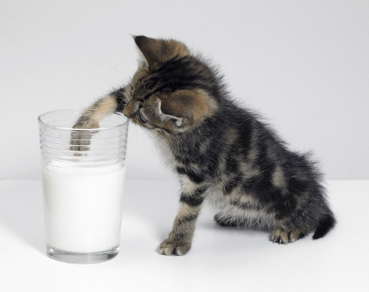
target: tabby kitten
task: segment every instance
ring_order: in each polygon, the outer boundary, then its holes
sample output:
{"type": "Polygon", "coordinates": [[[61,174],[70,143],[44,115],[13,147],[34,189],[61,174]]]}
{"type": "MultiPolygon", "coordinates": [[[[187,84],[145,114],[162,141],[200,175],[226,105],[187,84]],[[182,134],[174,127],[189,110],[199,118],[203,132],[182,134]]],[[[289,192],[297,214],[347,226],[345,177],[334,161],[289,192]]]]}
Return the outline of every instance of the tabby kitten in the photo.
{"type": "MultiPolygon", "coordinates": [[[[221,79],[216,71],[200,57],[191,53],[183,43],[173,40],[155,39],[137,35],[134,39],[144,58],[130,83],[104,97],[88,108],[76,123],[75,128],[97,128],[102,118],[116,111],[122,112],[135,123],[151,131],[157,139],[171,167],[178,175],[182,188],[179,210],[168,238],[161,243],[158,250],[162,255],[185,255],[190,248],[197,218],[205,200],[214,204],[221,210],[213,217],[220,226],[241,226],[273,229],[270,238],[273,243],[291,243],[314,231],[313,240],[322,237],[335,225],[334,216],[327,203],[320,175],[309,155],[292,152],[280,138],[253,113],[236,105],[228,95],[221,79]]],[[[80,133],[73,133],[71,150],[78,151],[88,150],[88,140],[80,140],[80,133]]]]}

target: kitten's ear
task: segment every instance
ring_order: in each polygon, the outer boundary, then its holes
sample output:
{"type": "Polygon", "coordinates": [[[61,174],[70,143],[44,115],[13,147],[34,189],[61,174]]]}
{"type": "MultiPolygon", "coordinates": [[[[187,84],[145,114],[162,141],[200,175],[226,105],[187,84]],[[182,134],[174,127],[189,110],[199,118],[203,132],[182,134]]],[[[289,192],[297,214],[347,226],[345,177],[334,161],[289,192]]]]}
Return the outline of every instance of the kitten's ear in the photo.
{"type": "Polygon", "coordinates": [[[167,122],[168,121],[172,123],[177,127],[179,127],[183,126],[183,118],[181,117],[172,115],[168,113],[163,112],[162,109],[162,103],[160,99],[158,99],[156,103],[157,103],[157,113],[159,117],[163,122],[167,122]]]}
{"type": "Polygon", "coordinates": [[[162,119],[173,120],[178,127],[183,127],[187,125],[194,125],[200,122],[206,118],[210,116],[218,109],[218,105],[216,101],[212,98],[203,90],[198,89],[196,90],[179,90],[168,96],[162,98],[159,106],[160,112],[162,115],[162,119]]]}
{"type": "Polygon", "coordinates": [[[149,38],[145,36],[134,36],[134,39],[137,46],[142,53],[146,60],[148,64],[150,69],[152,69],[158,65],[176,57],[183,57],[189,55],[189,51],[187,47],[183,43],[173,40],[169,40],[157,39],[149,38]]]}

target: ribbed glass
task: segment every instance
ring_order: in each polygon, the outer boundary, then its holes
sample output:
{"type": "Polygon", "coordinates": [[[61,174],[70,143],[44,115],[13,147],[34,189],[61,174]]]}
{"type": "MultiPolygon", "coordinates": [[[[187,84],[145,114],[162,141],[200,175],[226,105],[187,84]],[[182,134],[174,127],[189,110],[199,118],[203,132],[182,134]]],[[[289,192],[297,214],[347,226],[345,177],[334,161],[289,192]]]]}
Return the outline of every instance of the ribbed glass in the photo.
{"type": "Polygon", "coordinates": [[[57,260],[75,263],[95,263],[111,259],[119,253],[123,192],[124,188],[126,151],[128,128],[128,119],[122,114],[116,113],[107,117],[100,122],[100,127],[95,129],[73,129],[73,126],[82,113],[82,110],[58,110],[43,114],[38,118],[42,161],[46,247],[48,256],[57,260]]]}

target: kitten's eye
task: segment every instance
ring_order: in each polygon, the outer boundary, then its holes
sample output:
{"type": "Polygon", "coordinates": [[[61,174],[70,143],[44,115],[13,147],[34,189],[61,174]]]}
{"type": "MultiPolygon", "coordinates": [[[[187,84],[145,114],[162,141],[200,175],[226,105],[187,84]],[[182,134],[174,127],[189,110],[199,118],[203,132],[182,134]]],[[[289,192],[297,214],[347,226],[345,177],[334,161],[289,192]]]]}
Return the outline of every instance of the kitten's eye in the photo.
{"type": "Polygon", "coordinates": [[[143,123],[147,123],[148,121],[143,115],[141,112],[142,108],[140,108],[138,112],[138,115],[140,119],[143,123]]]}

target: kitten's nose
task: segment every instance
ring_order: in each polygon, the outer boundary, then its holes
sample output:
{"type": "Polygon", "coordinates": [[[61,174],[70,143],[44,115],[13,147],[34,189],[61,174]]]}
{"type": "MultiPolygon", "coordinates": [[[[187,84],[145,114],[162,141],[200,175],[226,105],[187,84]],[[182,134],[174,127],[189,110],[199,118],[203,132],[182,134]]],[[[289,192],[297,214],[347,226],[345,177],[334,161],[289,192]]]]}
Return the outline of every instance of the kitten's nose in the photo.
{"type": "Polygon", "coordinates": [[[128,104],[126,104],[128,105],[124,108],[123,113],[127,118],[132,118],[133,114],[133,112],[132,112],[130,103],[128,104]]]}

